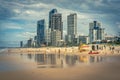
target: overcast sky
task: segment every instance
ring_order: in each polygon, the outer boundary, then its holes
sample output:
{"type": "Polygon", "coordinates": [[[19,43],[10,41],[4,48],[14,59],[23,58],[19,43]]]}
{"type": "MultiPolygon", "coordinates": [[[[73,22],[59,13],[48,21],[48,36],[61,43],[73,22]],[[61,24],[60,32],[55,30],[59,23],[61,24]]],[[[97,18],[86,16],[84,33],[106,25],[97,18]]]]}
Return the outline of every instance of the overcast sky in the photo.
{"type": "Polygon", "coordinates": [[[33,38],[36,35],[37,21],[41,19],[45,19],[46,21],[46,25],[48,25],[48,15],[50,10],[54,8],[56,8],[60,14],[61,12],[62,14],[63,20],[64,34],[65,36],[67,29],[67,15],[69,15],[71,13],[77,13],[77,17],[78,21],[77,25],[78,31],[78,35],[88,35],[89,31],[89,23],[95,20],[96,20],[101,23],[103,28],[105,28],[105,33],[107,33],[109,35],[116,35],[120,30],[120,0],[0,0],[0,46],[19,46],[19,41],[21,41],[21,40],[25,42],[27,40],[31,37],[33,38]]]}

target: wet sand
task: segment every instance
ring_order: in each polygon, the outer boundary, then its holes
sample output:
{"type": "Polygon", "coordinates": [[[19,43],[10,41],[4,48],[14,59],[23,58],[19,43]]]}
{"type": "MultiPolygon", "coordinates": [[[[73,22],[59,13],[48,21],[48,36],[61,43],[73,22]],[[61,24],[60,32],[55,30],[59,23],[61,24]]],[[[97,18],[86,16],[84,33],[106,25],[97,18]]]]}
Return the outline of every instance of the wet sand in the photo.
{"type": "Polygon", "coordinates": [[[112,55],[107,57],[112,57],[114,58],[110,61],[109,61],[98,63],[93,64],[89,65],[81,65],[72,67],[64,68],[35,68],[37,67],[33,68],[28,68],[30,67],[35,65],[35,64],[31,62],[29,63],[30,62],[25,62],[21,59],[20,58],[13,55],[11,56],[10,57],[8,52],[7,55],[9,56],[4,56],[0,57],[0,61],[7,61],[12,63],[13,65],[13,67],[20,64],[24,64],[23,65],[26,69],[7,71],[0,71],[0,80],[120,80],[120,55],[112,55]]]}
{"type": "Polygon", "coordinates": [[[60,69],[62,68],[58,69],[53,68],[47,69],[33,69],[29,70],[17,71],[4,72],[0,73],[0,80],[120,80],[120,75],[119,77],[120,71],[120,67],[119,63],[110,63],[106,64],[101,64],[89,66],[82,66],[74,68],[60,69]]]}

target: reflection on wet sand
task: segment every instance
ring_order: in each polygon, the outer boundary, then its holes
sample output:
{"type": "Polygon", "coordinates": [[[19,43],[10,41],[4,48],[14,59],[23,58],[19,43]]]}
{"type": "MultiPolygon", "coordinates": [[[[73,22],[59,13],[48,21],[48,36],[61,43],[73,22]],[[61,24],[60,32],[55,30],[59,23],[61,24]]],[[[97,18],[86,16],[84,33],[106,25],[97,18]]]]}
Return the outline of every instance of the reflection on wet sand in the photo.
{"type": "Polygon", "coordinates": [[[119,65],[120,60],[120,56],[109,56],[91,55],[85,55],[67,54],[43,54],[39,53],[37,54],[25,53],[17,54],[13,53],[15,54],[0,54],[0,80],[120,80],[120,75],[119,77],[120,71],[120,63],[119,65]]]}
{"type": "Polygon", "coordinates": [[[39,53],[41,54],[28,54],[24,55],[26,54],[22,55],[21,53],[21,56],[28,56],[23,58],[26,58],[30,60],[33,60],[37,65],[38,68],[49,68],[47,67],[52,68],[62,68],[66,67],[75,66],[82,64],[88,64],[101,62],[105,59],[102,58],[105,58],[101,56],[97,56],[83,55],[74,55],[60,54],[43,54],[39,53]]]}

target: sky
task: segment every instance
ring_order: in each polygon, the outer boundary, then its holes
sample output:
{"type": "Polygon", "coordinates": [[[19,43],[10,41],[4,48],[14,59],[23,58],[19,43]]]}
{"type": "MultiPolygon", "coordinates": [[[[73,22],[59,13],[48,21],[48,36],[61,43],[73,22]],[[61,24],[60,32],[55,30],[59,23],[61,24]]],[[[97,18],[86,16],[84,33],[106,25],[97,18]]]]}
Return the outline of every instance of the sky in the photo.
{"type": "Polygon", "coordinates": [[[62,14],[63,27],[64,31],[64,35],[67,34],[67,15],[71,14],[72,13],[77,13],[77,25],[78,35],[88,35],[89,31],[89,23],[94,21],[95,20],[101,23],[102,27],[105,28],[105,33],[108,35],[113,36],[118,35],[118,33],[120,30],[120,0],[0,0],[0,47],[14,47],[19,46],[20,41],[24,41],[24,44],[29,38],[33,38],[36,35],[37,23],[38,20],[44,19],[46,20],[46,24],[48,27],[48,19],[49,11],[54,8],[58,10],[59,11],[57,12],[62,14]]]}

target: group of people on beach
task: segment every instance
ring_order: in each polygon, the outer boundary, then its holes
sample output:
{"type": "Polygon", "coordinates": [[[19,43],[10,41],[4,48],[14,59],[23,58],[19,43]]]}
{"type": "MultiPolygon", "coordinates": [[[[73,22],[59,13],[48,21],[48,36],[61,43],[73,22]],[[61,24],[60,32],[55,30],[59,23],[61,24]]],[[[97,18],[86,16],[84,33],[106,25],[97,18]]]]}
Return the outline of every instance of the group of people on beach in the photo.
{"type": "Polygon", "coordinates": [[[109,48],[111,51],[115,50],[115,47],[114,46],[110,46],[109,48]]]}
{"type": "Polygon", "coordinates": [[[109,50],[110,50],[112,54],[115,53],[120,53],[120,48],[118,47],[113,46],[109,46],[109,50]]]}
{"type": "Polygon", "coordinates": [[[106,46],[108,45],[104,45],[94,44],[91,46],[92,51],[96,51],[99,50],[103,52],[104,53],[105,51],[105,54],[107,50],[107,53],[112,53],[112,54],[116,53],[120,53],[120,48],[116,46],[112,45],[106,46]]]}
{"type": "Polygon", "coordinates": [[[110,46],[109,49],[113,55],[115,48],[114,46],[110,46]]]}
{"type": "Polygon", "coordinates": [[[96,50],[102,50],[106,49],[106,46],[104,45],[92,45],[92,49],[93,51],[96,50]]]}

